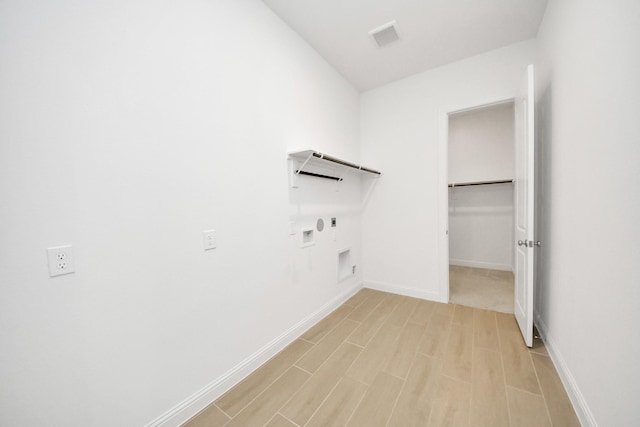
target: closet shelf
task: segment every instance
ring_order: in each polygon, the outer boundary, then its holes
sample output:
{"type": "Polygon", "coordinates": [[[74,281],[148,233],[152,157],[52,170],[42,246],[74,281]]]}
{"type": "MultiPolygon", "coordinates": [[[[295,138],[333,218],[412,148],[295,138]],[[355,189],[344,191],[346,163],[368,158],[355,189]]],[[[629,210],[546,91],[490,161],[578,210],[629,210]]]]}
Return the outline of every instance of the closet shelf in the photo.
{"type": "Polygon", "coordinates": [[[376,176],[380,176],[382,172],[332,156],[313,150],[304,150],[289,153],[289,157],[301,163],[293,172],[296,175],[305,175],[338,181],[342,181],[343,177],[332,176],[306,170],[305,167],[310,166],[341,166],[350,170],[352,169],[362,174],[368,174],[376,176]]]}
{"type": "Polygon", "coordinates": [[[457,187],[467,186],[486,185],[497,184],[512,183],[514,182],[513,178],[508,180],[503,180],[481,181],[472,182],[456,183],[452,183],[448,184],[448,187],[452,188],[457,187]]]}

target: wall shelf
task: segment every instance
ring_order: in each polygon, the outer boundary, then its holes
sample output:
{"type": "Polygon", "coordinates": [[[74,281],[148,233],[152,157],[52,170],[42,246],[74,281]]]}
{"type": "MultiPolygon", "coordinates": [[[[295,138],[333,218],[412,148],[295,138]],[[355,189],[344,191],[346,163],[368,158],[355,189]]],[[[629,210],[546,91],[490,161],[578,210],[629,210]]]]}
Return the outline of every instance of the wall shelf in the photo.
{"type": "Polygon", "coordinates": [[[319,178],[334,180],[339,182],[343,180],[343,176],[335,176],[322,172],[328,169],[332,170],[335,174],[340,175],[339,171],[355,171],[361,174],[377,177],[381,175],[380,171],[360,165],[329,155],[313,150],[303,150],[289,153],[289,157],[292,161],[292,187],[297,187],[297,176],[302,175],[311,176],[319,178]]]}

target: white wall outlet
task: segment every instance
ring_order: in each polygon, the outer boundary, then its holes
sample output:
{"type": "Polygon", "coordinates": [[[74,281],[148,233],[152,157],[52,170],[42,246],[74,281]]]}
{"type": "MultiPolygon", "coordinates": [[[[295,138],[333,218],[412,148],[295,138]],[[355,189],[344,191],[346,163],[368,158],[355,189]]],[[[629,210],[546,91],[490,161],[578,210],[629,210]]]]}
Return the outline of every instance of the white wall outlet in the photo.
{"type": "Polygon", "coordinates": [[[217,245],[216,238],[216,234],[215,230],[207,230],[203,231],[203,244],[204,250],[208,250],[215,249],[217,245]]]}
{"type": "Polygon", "coordinates": [[[67,245],[65,246],[51,247],[47,248],[48,264],[50,277],[73,273],[75,272],[75,266],[73,253],[73,249],[71,245],[67,245]]]}

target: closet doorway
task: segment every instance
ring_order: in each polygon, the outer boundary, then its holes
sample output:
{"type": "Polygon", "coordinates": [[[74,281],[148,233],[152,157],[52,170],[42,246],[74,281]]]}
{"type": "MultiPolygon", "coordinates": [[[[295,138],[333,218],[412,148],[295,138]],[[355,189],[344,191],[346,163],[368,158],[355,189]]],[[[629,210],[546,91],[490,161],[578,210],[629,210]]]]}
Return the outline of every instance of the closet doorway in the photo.
{"type": "Polygon", "coordinates": [[[448,114],[448,219],[449,241],[449,301],[456,304],[509,313],[514,313],[514,211],[515,145],[514,103],[513,100],[448,114]]]}

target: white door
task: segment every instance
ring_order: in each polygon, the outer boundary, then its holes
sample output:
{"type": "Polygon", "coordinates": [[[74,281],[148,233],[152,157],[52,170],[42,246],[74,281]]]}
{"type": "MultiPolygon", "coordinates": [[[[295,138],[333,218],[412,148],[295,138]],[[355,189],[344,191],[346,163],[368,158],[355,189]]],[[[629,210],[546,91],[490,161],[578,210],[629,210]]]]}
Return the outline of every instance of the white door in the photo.
{"type": "Polygon", "coordinates": [[[527,346],[531,347],[533,343],[533,299],[534,277],[534,113],[534,72],[533,65],[528,65],[526,72],[525,79],[521,86],[521,90],[515,102],[516,183],[515,188],[515,237],[516,243],[514,309],[516,319],[527,346]]]}

